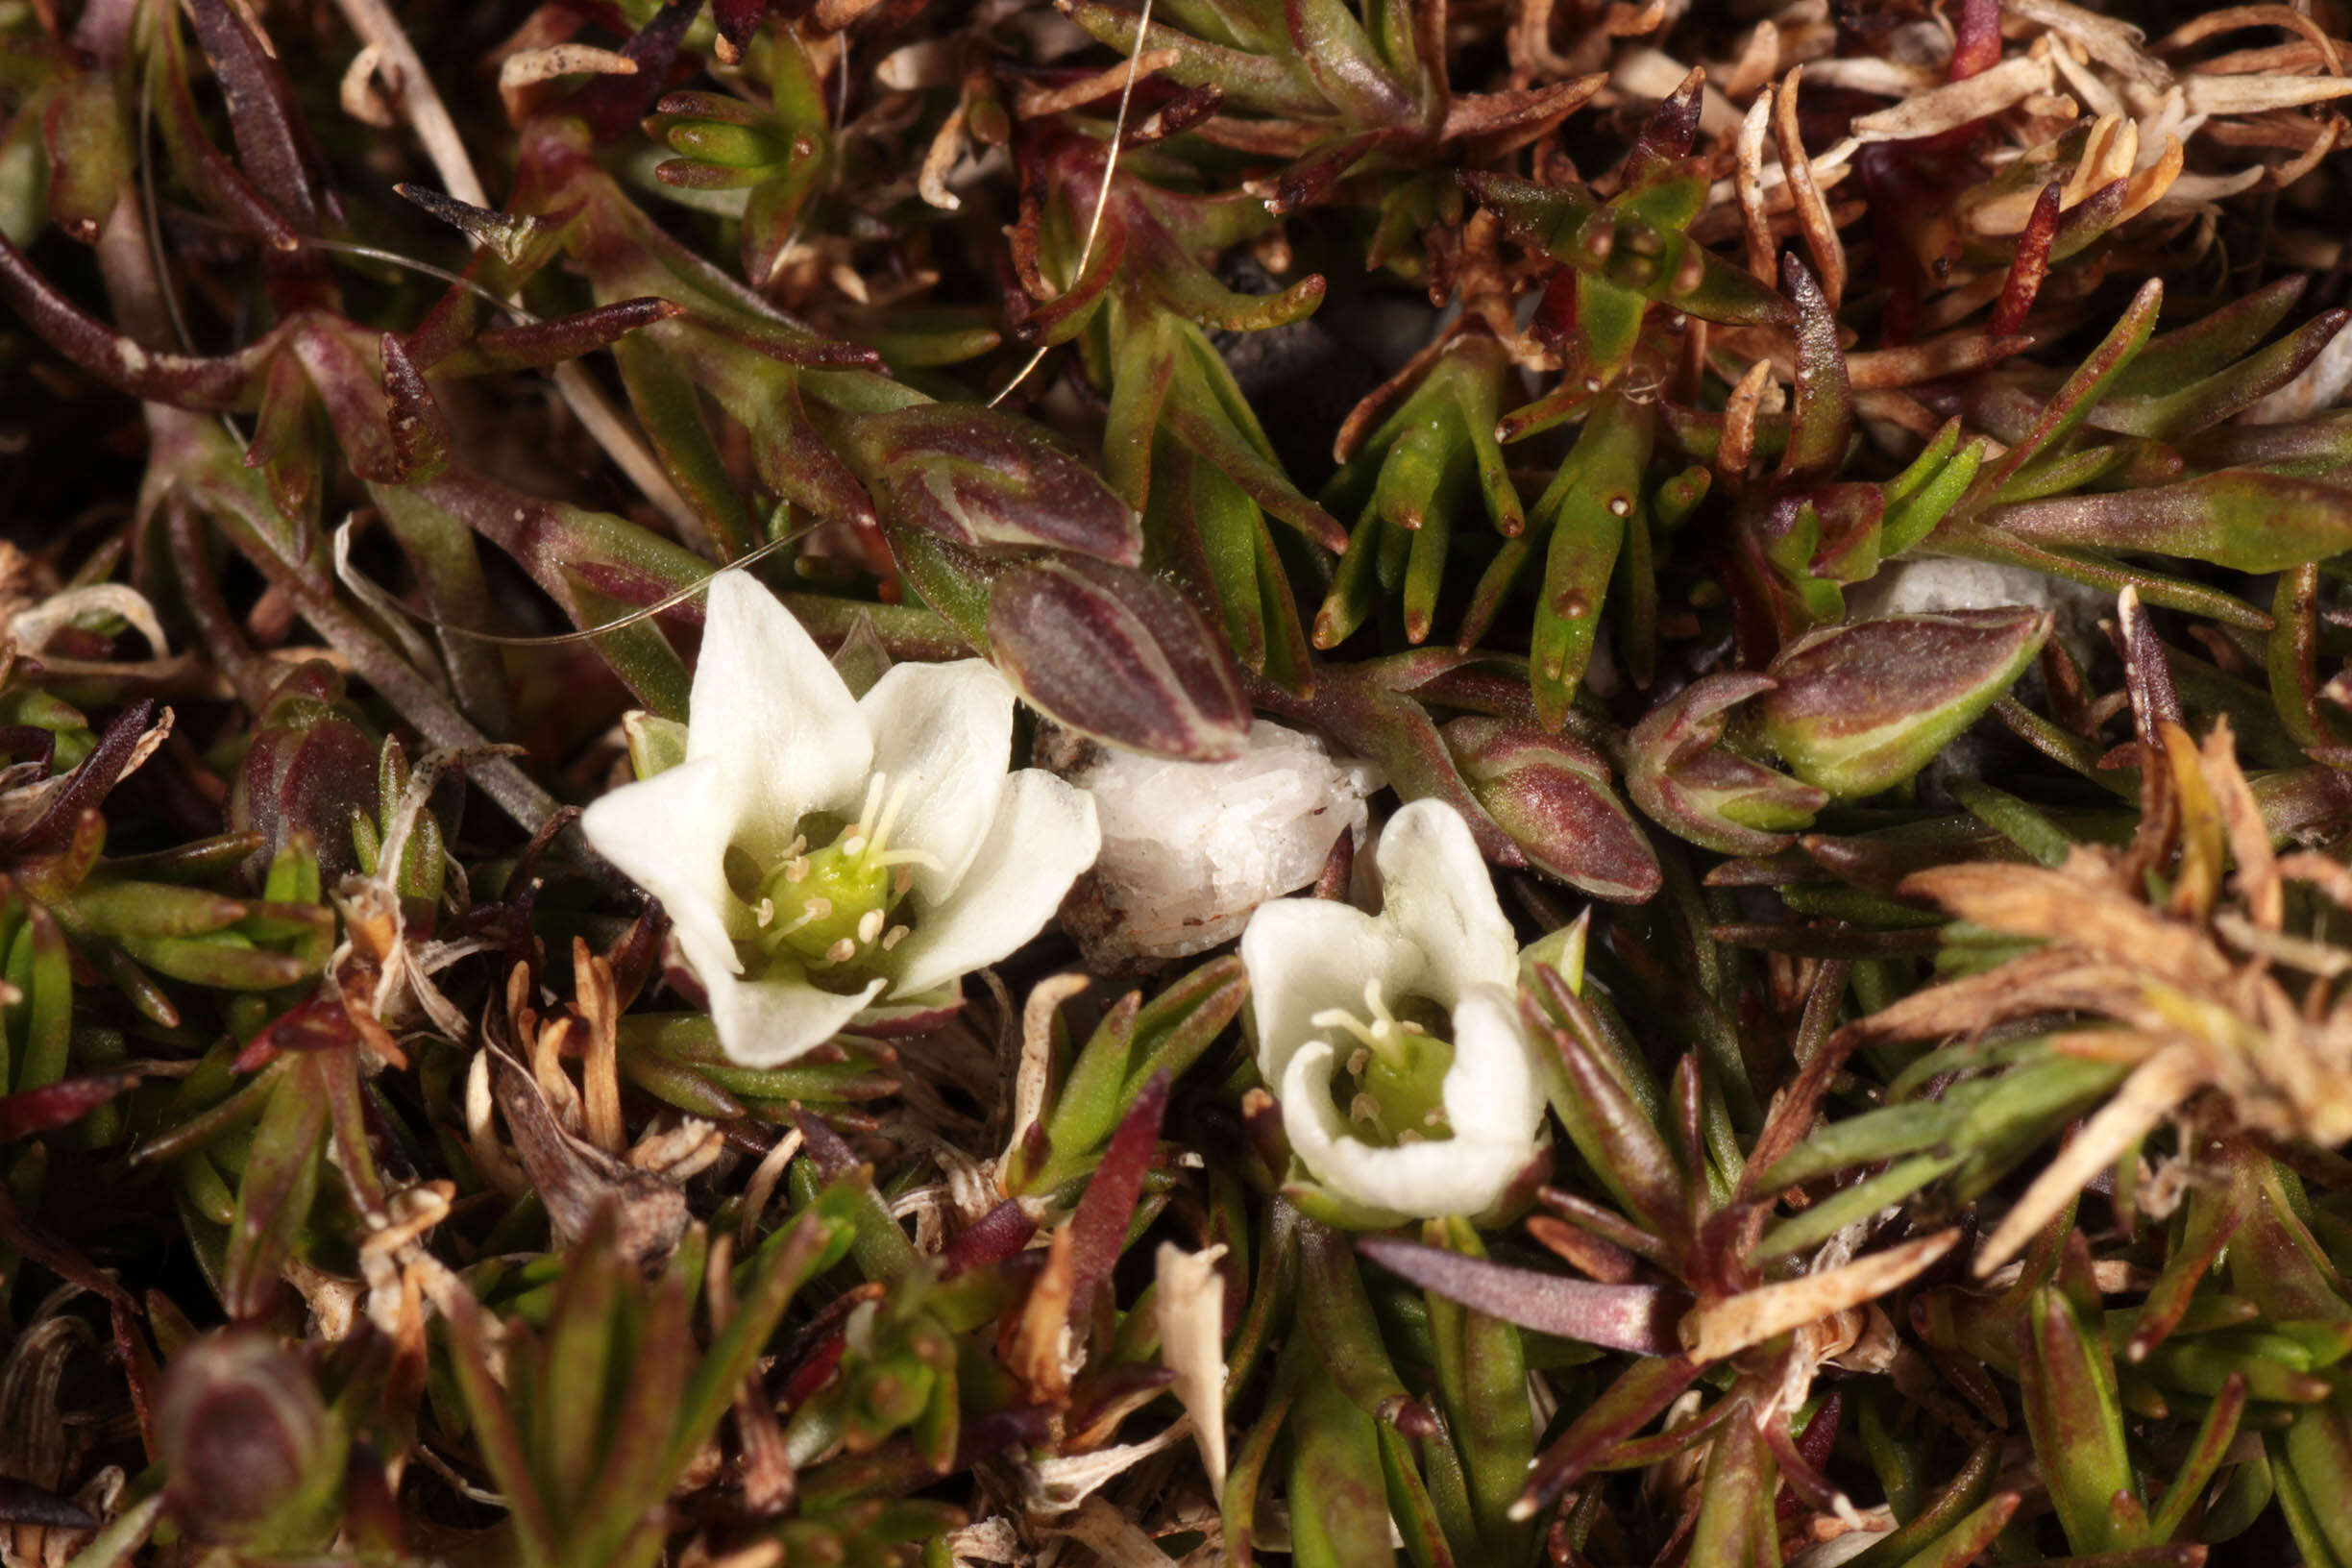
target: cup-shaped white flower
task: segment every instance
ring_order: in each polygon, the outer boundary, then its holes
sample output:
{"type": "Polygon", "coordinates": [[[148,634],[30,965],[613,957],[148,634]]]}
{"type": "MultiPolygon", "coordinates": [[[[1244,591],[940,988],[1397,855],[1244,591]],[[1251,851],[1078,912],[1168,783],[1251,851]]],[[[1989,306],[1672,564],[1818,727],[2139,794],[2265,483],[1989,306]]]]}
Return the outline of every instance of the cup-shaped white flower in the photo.
{"type": "Polygon", "coordinates": [[[895,666],[859,699],[792,615],[769,591],[739,572],[712,581],[683,762],[597,799],[581,819],[590,845],[664,903],[683,955],[706,990],[720,1039],[729,1057],[749,1066],[780,1066],[823,1042],[877,999],[895,1003],[947,991],[970,970],[1002,958],[1041,930],[1100,843],[1091,798],[1042,770],[1009,771],[1015,698],[1011,686],[984,660],[895,666]]]}
{"type": "Polygon", "coordinates": [[[1277,1094],[1292,1151],[1323,1191],[1359,1223],[1386,1225],[1413,1217],[1477,1213],[1493,1205],[1537,1152],[1546,1097],[1539,1070],[1516,1010],[1517,943],[1467,823],[1450,804],[1425,799],[1407,805],[1385,824],[1375,855],[1385,892],[1377,917],[1333,900],[1288,899],[1262,904],[1252,917],[1239,947],[1250,980],[1260,1075],[1277,1094]]]}

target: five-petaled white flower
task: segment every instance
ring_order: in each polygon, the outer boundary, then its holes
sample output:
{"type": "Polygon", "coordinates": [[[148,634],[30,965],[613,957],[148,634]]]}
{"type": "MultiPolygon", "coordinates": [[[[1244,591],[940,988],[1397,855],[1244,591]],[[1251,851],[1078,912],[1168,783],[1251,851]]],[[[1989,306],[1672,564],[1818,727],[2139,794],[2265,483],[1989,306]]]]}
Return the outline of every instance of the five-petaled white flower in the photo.
{"type": "Polygon", "coordinates": [[[1099,838],[1091,797],[1040,769],[1009,772],[1015,693],[985,660],[894,666],[859,699],[794,617],[772,594],[739,572],[712,581],[683,763],[597,799],[580,823],[592,846],[664,903],[685,959],[706,989],[721,1041],[730,1058],[750,1066],[780,1066],[825,1041],[877,998],[898,1004],[947,992],[968,972],[1002,958],[1041,930],[1097,851],[1099,838]]]}
{"type": "Polygon", "coordinates": [[[1291,1149],[1316,1184],[1362,1224],[1481,1212],[1494,1204],[1538,1151],[1545,1088],[1515,1006],[1519,948],[1467,823],[1450,804],[1424,799],[1403,807],[1382,830],[1376,856],[1385,891],[1378,917],[1333,900],[1288,899],[1262,904],[1252,917],[1239,947],[1250,979],[1260,1072],[1278,1097],[1291,1149]]]}

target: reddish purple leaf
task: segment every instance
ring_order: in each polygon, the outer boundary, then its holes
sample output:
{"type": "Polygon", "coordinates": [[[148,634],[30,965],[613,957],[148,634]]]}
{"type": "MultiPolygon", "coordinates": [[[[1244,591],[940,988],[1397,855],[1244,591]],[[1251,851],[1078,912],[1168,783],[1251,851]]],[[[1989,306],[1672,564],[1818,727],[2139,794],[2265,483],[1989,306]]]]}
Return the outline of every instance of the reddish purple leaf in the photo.
{"type": "Polygon", "coordinates": [[[1017,1200],[1006,1199],[953,1238],[939,1254],[942,1279],[951,1278],[971,1268],[991,1265],[1019,1254],[1036,1231],[1036,1222],[1017,1200]]]}
{"type": "Polygon", "coordinates": [[[1954,46],[1948,72],[1949,80],[1955,82],[1976,75],[1997,63],[2001,53],[1999,0],[1963,0],[1954,25],[1954,46]]]}
{"type": "Polygon", "coordinates": [[[2019,332],[2036,298],[2050,258],[2050,248],[2061,212],[2064,182],[2053,180],[2044,187],[2017,242],[2013,262],[1987,332],[1995,338],[2019,332]]]}
{"type": "Polygon", "coordinates": [[[1698,1378],[1704,1365],[1690,1357],[1678,1356],[1636,1361],[1600,1395],[1536,1460],[1513,1514],[1528,1518],[1582,1477],[1605,1452],[1639,1431],[1662,1411],[1698,1378]]]}
{"type": "Polygon", "coordinates": [[[14,847],[19,855],[60,850],[70,842],[85,809],[96,808],[126,772],[135,746],[146,730],[155,705],[151,698],[143,698],[122,710],[110,722],[95,747],[39,818],[25,831],[14,847]]]}
{"type": "Polygon", "coordinates": [[[1169,1076],[1161,1070],[1146,1083],[1113,1136],[1073,1216],[1073,1323],[1084,1325],[1097,1286],[1108,1280],[1125,1244],[1127,1230],[1154,1158],[1168,1099],[1169,1076]]]}
{"type": "Polygon", "coordinates": [[[1653,1356],[1670,1355],[1680,1349],[1675,1327],[1691,1303],[1681,1290],[1654,1285],[1607,1285],[1507,1265],[1396,1237],[1376,1236],[1360,1238],[1357,1250],[1409,1282],[1486,1314],[1539,1332],[1589,1344],[1653,1356]]]}
{"type": "Polygon", "coordinates": [[[138,1083],[135,1073],[110,1073],[86,1076],[0,1096],[0,1145],[67,1125],[138,1083]]]}
{"type": "Polygon", "coordinates": [[[212,65],[223,89],[223,100],[244,173],[270,204],[301,233],[315,233],[319,228],[320,192],[312,177],[307,136],[291,86],[276,60],[238,9],[223,0],[184,0],[201,48],[212,65]]]}
{"type": "Polygon", "coordinates": [[[610,142],[634,132],[663,89],[685,35],[701,9],[701,0],[671,0],[626,42],[622,52],[638,67],[633,75],[600,75],[574,95],[567,106],[570,111],[587,121],[600,143],[610,142]]]}

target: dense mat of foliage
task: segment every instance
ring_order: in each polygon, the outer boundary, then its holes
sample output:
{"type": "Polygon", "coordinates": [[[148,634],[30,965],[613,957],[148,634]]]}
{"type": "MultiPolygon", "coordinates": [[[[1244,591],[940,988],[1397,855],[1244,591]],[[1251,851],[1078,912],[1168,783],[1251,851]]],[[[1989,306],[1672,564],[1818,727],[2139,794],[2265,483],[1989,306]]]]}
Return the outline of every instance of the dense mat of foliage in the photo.
{"type": "Polygon", "coordinates": [[[2352,1563],[2352,461],[2347,22],[2341,4],[2078,6],[2066,0],[0,0],[0,1563],[956,1564],[1770,1568],[2352,1563]]]}

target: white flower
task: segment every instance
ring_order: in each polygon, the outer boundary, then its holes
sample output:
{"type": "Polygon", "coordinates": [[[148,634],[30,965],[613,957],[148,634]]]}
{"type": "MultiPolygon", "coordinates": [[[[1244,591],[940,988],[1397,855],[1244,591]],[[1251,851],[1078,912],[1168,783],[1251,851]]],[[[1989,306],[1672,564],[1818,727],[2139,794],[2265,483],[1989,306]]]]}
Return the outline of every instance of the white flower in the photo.
{"type": "Polygon", "coordinates": [[[1335,762],[1318,738],[1262,719],[1252,725],[1242,756],[1222,762],[1175,761],[1083,743],[1083,761],[1058,770],[1095,797],[1104,845],[1068,921],[1092,968],[1108,969],[1132,961],[1180,957],[1203,951],[1238,936],[1255,907],[1314,882],[1341,832],[1360,838],[1368,819],[1363,798],[1380,781],[1368,764],[1335,762]]]}
{"type": "Polygon", "coordinates": [[[968,971],[1002,958],[1041,930],[1099,846],[1093,805],[1086,794],[1037,769],[1009,772],[1015,693],[985,660],[893,667],[860,700],[781,602],[742,573],[726,573],[712,582],[683,763],[599,798],[581,819],[589,844],[665,904],[682,952],[706,990],[721,1041],[730,1058],[749,1066],[780,1066],[826,1041],[877,998],[900,1001],[951,989],[968,971]]]}
{"type": "Polygon", "coordinates": [[[1378,917],[1331,900],[1287,899],[1260,906],[1239,944],[1250,979],[1260,1074],[1278,1095],[1291,1149],[1316,1182],[1369,1225],[1484,1211],[1537,1153],[1545,1089],[1515,1008],[1519,949],[1468,825],[1452,806],[1427,799],[1407,805],[1386,823],[1375,853],[1385,894],[1378,917]]]}

